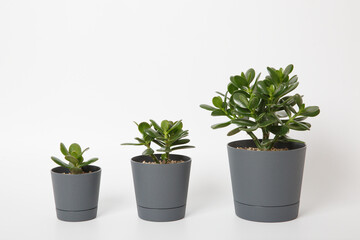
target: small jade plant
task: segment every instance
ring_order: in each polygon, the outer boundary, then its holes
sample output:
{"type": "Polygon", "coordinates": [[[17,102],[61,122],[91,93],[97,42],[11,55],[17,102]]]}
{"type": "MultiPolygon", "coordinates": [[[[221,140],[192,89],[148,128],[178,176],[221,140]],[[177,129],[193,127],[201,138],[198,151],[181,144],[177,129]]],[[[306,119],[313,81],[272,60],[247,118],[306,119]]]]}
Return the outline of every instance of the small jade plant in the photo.
{"type": "Polygon", "coordinates": [[[203,104],[199,107],[211,111],[211,116],[226,116],[230,120],[223,123],[215,124],[211,126],[214,129],[222,128],[233,124],[237,126],[226,135],[230,136],[244,130],[252,139],[259,150],[271,150],[276,142],[301,142],[301,141],[289,138],[287,135],[290,130],[296,130],[301,131],[310,130],[311,124],[304,121],[309,117],[317,116],[320,112],[319,106],[305,106],[301,95],[297,94],[293,95],[287,95],[291,92],[299,85],[297,75],[289,76],[293,69],[293,65],[289,64],[285,69],[280,68],[279,70],[269,67],[267,68],[269,75],[259,82],[260,74],[255,78],[255,73],[254,69],[249,69],[246,73],[242,72],[241,75],[231,76],[226,93],[224,94],[217,92],[220,96],[215,96],[212,100],[213,106],[203,104]],[[262,131],[262,139],[259,139],[253,132],[259,129],[262,131]],[[270,134],[273,134],[273,138],[270,138],[270,134]]]}
{"type": "Polygon", "coordinates": [[[138,127],[139,132],[142,134],[142,138],[136,137],[137,143],[125,143],[121,145],[142,145],[146,147],[146,150],[141,155],[147,155],[151,157],[155,163],[160,164],[166,164],[170,163],[169,154],[174,151],[177,150],[189,148],[194,148],[194,146],[184,145],[190,142],[190,140],[184,137],[188,137],[188,130],[183,130],[183,124],[181,120],[173,122],[174,121],[163,120],[159,126],[154,120],[150,120],[150,123],[145,122],[141,122],[140,124],[135,123],[138,127]],[[162,153],[160,159],[155,156],[155,152],[152,148],[152,142],[160,147],[157,151],[162,153]]]}
{"type": "Polygon", "coordinates": [[[88,150],[90,148],[87,148],[82,151],[80,145],[76,143],[71,144],[68,150],[63,143],[60,143],[60,150],[64,156],[65,159],[69,162],[68,164],[53,156],[51,158],[54,162],[63,167],[69,169],[72,175],[73,174],[80,174],[84,173],[82,167],[86,166],[97,161],[99,159],[97,158],[92,158],[87,161],[84,162],[84,160],[83,156],[84,152],[88,150]]]}

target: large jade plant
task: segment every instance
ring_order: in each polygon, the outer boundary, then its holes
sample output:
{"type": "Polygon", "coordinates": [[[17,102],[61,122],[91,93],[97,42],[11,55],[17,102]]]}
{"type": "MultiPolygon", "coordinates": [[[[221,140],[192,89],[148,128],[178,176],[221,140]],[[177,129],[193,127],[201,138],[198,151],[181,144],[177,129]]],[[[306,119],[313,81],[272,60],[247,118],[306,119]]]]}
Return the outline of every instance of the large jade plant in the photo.
{"type": "Polygon", "coordinates": [[[228,136],[244,131],[252,138],[256,146],[260,150],[271,150],[276,142],[301,142],[301,141],[289,138],[287,135],[290,130],[306,131],[310,129],[311,124],[305,121],[309,117],[317,116],[320,112],[319,107],[315,106],[305,106],[301,95],[297,94],[293,95],[287,95],[291,92],[299,85],[297,75],[289,76],[293,69],[293,65],[289,65],[284,69],[280,68],[279,70],[269,67],[267,68],[269,75],[263,80],[259,80],[260,74],[255,78],[255,73],[254,69],[249,69],[246,73],[242,72],[241,75],[231,76],[226,93],[224,94],[217,92],[219,95],[212,99],[213,106],[203,104],[199,107],[211,111],[211,116],[226,116],[229,121],[212,125],[211,128],[216,129],[226,127],[232,124],[237,126],[229,132],[228,136]],[[253,132],[259,129],[262,131],[262,139],[259,139],[253,132]],[[273,138],[270,137],[273,133],[273,138]]]}
{"type": "Polygon", "coordinates": [[[189,148],[194,148],[194,146],[184,145],[190,142],[190,139],[184,138],[188,136],[188,130],[183,130],[183,124],[181,120],[173,122],[174,121],[163,120],[160,125],[153,120],[150,120],[150,123],[145,122],[141,122],[140,124],[135,123],[138,127],[139,132],[142,134],[142,138],[136,137],[135,139],[138,143],[125,143],[121,145],[142,145],[146,147],[146,150],[141,155],[147,155],[151,157],[155,163],[160,164],[168,164],[171,160],[169,156],[170,153],[176,150],[184,149],[189,148]],[[160,147],[157,151],[162,153],[159,160],[156,156],[155,152],[152,147],[152,142],[160,147]]]}

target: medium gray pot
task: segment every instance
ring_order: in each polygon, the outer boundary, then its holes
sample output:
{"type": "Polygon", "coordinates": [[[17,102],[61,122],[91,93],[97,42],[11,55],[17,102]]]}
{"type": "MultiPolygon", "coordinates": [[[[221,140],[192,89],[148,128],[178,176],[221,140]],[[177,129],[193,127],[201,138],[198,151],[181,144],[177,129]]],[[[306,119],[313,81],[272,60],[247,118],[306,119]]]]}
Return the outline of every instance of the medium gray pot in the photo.
{"type": "MultiPolygon", "coordinates": [[[[150,221],[162,222],[178,220],[184,218],[185,214],[189,179],[190,174],[191,160],[189,157],[181,155],[170,154],[170,160],[183,160],[183,163],[169,164],[148,164],[142,163],[143,161],[150,162],[154,161],[148,156],[139,156],[133,157],[131,161],[137,206],[138,212],[138,216],[142,219],[150,221]]],[[[155,154],[159,159],[160,155],[155,154]]]]}
{"type": "Polygon", "coordinates": [[[290,150],[284,151],[255,151],[240,149],[237,147],[256,147],[252,140],[243,140],[228,143],[228,152],[236,216],[248,220],[262,222],[279,222],[293,220],[298,216],[299,203],[306,149],[306,145],[299,143],[280,143],[274,146],[280,148],[287,148],[290,150]]]}
{"type": "Polygon", "coordinates": [[[91,171],[91,173],[79,174],[63,174],[66,173],[70,173],[68,169],[61,167],[52,168],[51,172],[53,187],[56,209],[57,216],[59,220],[73,222],[90,220],[96,218],[100,183],[101,171],[99,167],[90,165],[82,168],[87,172],[91,171]]]}

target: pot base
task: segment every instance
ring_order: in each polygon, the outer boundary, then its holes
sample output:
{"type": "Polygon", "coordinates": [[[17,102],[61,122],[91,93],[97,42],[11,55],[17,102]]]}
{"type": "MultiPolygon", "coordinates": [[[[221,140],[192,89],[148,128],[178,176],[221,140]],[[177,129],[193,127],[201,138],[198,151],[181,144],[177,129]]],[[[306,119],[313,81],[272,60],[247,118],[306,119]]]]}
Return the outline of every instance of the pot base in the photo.
{"type": "Polygon", "coordinates": [[[281,206],[271,207],[273,206],[257,206],[249,205],[241,203],[234,201],[235,205],[235,211],[237,216],[243,219],[252,221],[261,222],[280,222],[289,221],[297,218],[298,214],[299,206],[299,202],[291,205],[281,206]]]}
{"type": "Polygon", "coordinates": [[[155,208],[147,208],[139,206],[137,206],[138,211],[138,215],[141,219],[149,221],[159,222],[163,222],[174,221],[179,220],[185,217],[185,213],[186,205],[183,206],[175,208],[167,208],[163,209],[155,208]]]}
{"type": "Polygon", "coordinates": [[[97,207],[92,209],[80,211],[71,211],[56,209],[57,214],[57,218],[60,220],[70,222],[74,222],[85,221],[90,220],[96,218],[97,214],[97,207]]]}

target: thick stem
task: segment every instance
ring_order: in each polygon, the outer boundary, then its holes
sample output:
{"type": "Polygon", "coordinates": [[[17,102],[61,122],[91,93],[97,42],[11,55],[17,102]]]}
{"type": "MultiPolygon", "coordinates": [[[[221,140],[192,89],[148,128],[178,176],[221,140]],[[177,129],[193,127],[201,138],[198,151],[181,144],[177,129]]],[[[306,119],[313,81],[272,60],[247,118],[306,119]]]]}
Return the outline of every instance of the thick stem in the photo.
{"type": "Polygon", "coordinates": [[[153,154],[151,154],[150,156],[158,165],[160,163],[156,156],[153,154]]]}
{"type": "Polygon", "coordinates": [[[271,143],[268,147],[268,150],[271,150],[274,146],[274,145],[278,140],[280,136],[278,135],[276,135],[274,139],[273,139],[271,143]]]}
{"type": "Polygon", "coordinates": [[[269,132],[264,128],[262,128],[263,136],[263,138],[261,139],[265,140],[269,139],[269,132]]]}
{"type": "Polygon", "coordinates": [[[262,149],[260,142],[257,137],[256,137],[254,133],[251,132],[247,132],[253,140],[255,144],[257,147],[257,148],[262,149]]]}
{"type": "Polygon", "coordinates": [[[84,172],[81,168],[75,167],[70,169],[69,169],[72,175],[73,174],[83,174],[84,172]]]}
{"type": "MultiPolygon", "coordinates": [[[[148,155],[157,163],[160,163],[156,156],[153,154],[148,155]]],[[[145,144],[148,149],[152,149],[150,147],[150,143],[146,144],[145,144]]]]}
{"type": "Polygon", "coordinates": [[[166,165],[169,161],[169,159],[170,145],[169,140],[167,134],[167,133],[164,134],[165,140],[165,158],[163,160],[165,163],[166,165]]]}

